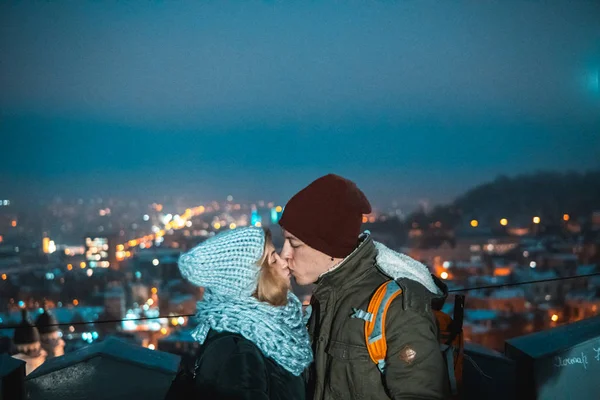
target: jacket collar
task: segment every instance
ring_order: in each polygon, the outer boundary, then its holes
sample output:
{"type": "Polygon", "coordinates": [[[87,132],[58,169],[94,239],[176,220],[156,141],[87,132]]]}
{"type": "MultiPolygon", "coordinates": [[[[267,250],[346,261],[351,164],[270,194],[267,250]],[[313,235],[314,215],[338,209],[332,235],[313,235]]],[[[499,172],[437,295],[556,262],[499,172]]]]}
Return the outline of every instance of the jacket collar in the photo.
{"type": "Polygon", "coordinates": [[[361,236],[361,242],[358,247],[337,266],[324,274],[317,280],[314,294],[318,295],[330,290],[332,288],[343,288],[352,284],[366,272],[375,266],[377,251],[370,235],[366,234],[361,236]]]}

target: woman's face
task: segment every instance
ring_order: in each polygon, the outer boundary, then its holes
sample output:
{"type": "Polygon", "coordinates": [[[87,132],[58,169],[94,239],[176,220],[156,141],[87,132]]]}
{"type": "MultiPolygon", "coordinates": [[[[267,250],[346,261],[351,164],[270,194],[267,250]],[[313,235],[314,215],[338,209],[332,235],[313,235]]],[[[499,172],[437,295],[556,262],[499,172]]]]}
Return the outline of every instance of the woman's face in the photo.
{"type": "Polygon", "coordinates": [[[290,281],[291,275],[288,265],[287,261],[280,257],[275,248],[273,244],[267,243],[265,250],[267,255],[267,259],[269,267],[273,269],[273,270],[277,275],[279,277],[290,285],[290,281]]]}

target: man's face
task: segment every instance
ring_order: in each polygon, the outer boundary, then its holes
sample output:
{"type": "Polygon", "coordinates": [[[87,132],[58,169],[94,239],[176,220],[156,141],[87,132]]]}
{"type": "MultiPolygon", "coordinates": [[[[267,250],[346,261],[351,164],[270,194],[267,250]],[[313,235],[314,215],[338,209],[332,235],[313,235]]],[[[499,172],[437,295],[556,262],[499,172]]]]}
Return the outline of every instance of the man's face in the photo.
{"type": "Polygon", "coordinates": [[[284,243],[281,255],[288,263],[288,267],[296,281],[300,285],[308,285],[316,282],[320,275],[328,270],[332,264],[331,257],[307,245],[288,231],[283,230],[284,238],[284,243]]]}

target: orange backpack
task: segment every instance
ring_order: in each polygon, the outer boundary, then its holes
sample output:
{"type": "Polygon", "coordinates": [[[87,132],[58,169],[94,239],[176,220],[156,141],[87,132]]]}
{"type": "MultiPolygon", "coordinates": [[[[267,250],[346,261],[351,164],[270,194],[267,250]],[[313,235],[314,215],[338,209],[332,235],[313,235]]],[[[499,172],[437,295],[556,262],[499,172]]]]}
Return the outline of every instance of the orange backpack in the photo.
{"type": "MultiPolygon", "coordinates": [[[[439,332],[440,348],[446,364],[450,388],[453,398],[458,398],[462,392],[462,383],[464,352],[464,341],[462,328],[464,309],[464,295],[455,295],[454,319],[440,309],[444,302],[433,306],[439,332]]],[[[365,320],[364,330],[367,347],[371,359],[378,367],[383,374],[385,367],[385,361],[387,353],[387,347],[385,331],[385,320],[389,306],[394,299],[402,294],[402,289],[394,279],[382,284],[371,298],[367,311],[353,309],[354,313],[351,317],[365,320]]],[[[444,284],[434,277],[435,282],[442,285],[446,295],[447,291],[444,284]]]]}

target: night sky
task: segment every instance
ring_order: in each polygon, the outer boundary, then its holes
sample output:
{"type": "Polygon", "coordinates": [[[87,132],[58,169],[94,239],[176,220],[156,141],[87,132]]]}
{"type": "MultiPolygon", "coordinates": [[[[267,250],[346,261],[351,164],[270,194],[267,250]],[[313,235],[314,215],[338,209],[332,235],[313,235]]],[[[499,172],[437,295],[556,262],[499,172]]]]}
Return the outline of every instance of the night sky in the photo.
{"type": "Polygon", "coordinates": [[[452,6],[449,2],[414,1],[325,3],[243,2],[81,2],[0,4],[0,197],[62,195],[66,196],[191,194],[209,198],[233,197],[282,201],[320,175],[333,171],[355,180],[375,204],[446,201],[466,189],[502,174],[512,175],[544,169],[581,170],[600,167],[600,1],[503,1],[498,3],[474,1],[452,6]]]}

